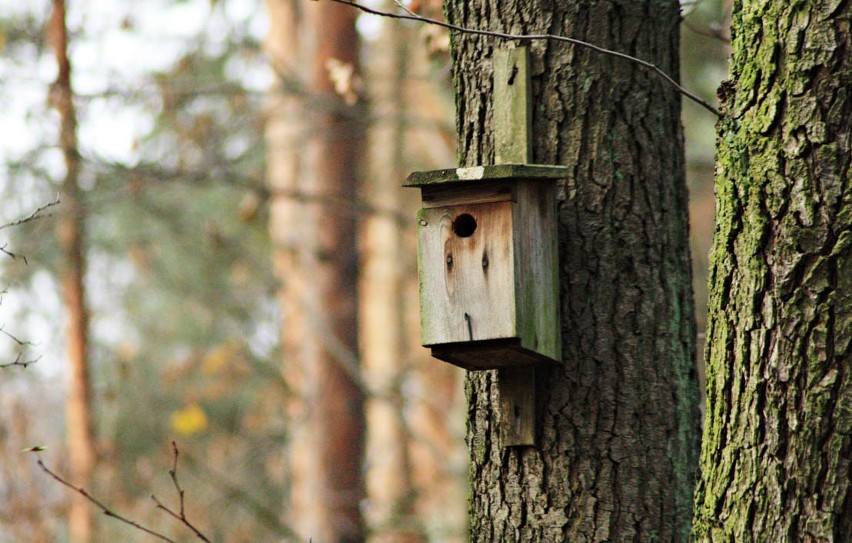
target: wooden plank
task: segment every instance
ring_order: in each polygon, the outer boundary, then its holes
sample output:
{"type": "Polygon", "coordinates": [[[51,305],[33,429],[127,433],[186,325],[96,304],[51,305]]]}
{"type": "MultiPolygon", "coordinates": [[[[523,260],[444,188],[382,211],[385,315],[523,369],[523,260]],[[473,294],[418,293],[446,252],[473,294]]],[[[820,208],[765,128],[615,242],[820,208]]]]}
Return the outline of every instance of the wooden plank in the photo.
{"type": "Polygon", "coordinates": [[[403,185],[405,187],[421,187],[451,183],[472,183],[508,179],[521,179],[546,181],[566,178],[569,174],[568,168],[564,166],[531,164],[506,163],[502,164],[412,172],[407,177],[403,185]]]}
{"type": "Polygon", "coordinates": [[[422,209],[418,214],[418,262],[421,290],[421,342],[428,346],[453,343],[517,337],[513,246],[509,241],[512,234],[512,201],[422,209]],[[475,230],[467,236],[457,234],[455,226],[462,215],[468,215],[475,224],[475,230]]]}
{"type": "MultiPolygon", "coordinates": [[[[496,164],[528,163],[532,161],[531,142],[531,94],[529,74],[529,51],[525,46],[513,49],[496,49],[493,54],[493,91],[492,116],[496,164]]],[[[501,415],[500,432],[503,447],[520,446],[531,446],[535,444],[535,368],[499,368],[498,373],[499,403],[501,415]]]]}
{"type": "Polygon", "coordinates": [[[518,338],[511,338],[502,340],[478,341],[474,344],[468,343],[449,344],[436,346],[432,346],[431,352],[432,356],[468,370],[475,370],[498,369],[508,367],[539,367],[540,365],[552,363],[550,359],[539,354],[522,347],[518,338]]]}
{"type": "Polygon", "coordinates": [[[536,435],[535,376],[536,371],[534,367],[515,367],[498,369],[498,384],[500,399],[500,431],[502,447],[521,446],[534,446],[536,435]]]}
{"type": "Polygon", "coordinates": [[[531,143],[531,95],[529,71],[529,51],[525,46],[512,49],[495,49],[493,53],[493,92],[492,113],[495,154],[495,164],[508,164],[517,163],[524,164],[532,162],[531,143]]]}
{"type": "Polygon", "coordinates": [[[519,205],[515,206],[513,241],[515,245],[516,311],[518,322],[518,330],[521,346],[541,354],[555,362],[561,361],[561,336],[559,314],[558,248],[556,222],[556,199],[555,190],[545,190],[537,183],[518,181],[516,188],[519,205]]]}

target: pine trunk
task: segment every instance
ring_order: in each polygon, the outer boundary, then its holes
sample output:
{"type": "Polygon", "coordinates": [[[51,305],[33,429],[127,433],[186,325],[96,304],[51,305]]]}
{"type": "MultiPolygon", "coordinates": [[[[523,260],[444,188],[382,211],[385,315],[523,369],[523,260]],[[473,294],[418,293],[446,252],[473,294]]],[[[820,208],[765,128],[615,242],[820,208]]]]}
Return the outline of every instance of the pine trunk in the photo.
{"type": "Polygon", "coordinates": [[[414,515],[415,494],[412,482],[412,466],[410,454],[410,433],[405,417],[406,403],[402,393],[403,382],[409,377],[410,364],[406,355],[405,303],[403,275],[405,262],[401,249],[404,231],[399,219],[402,207],[400,180],[404,177],[405,125],[408,54],[408,41],[412,36],[411,29],[392,21],[386,21],[378,40],[371,73],[371,100],[375,122],[371,130],[369,180],[364,183],[363,198],[369,205],[368,215],[362,220],[361,283],[359,308],[361,353],[365,381],[372,392],[366,403],[367,426],[367,491],[369,503],[370,542],[375,543],[416,543],[424,541],[422,530],[414,515]]]}
{"type": "MultiPolygon", "coordinates": [[[[68,55],[68,34],[66,24],[66,6],[64,0],[54,0],[50,30],[50,37],[54,47],[58,70],[57,78],[51,90],[51,100],[61,119],[59,138],[66,168],[66,175],[61,187],[62,215],[58,225],[58,237],[64,253],[64,267],[61,280],[67,313],[67,353],[69,365],[69,379],[66,406],[67,439],[71,477],[75,485],[90,489],[96,454],[91,399],[91,389],[88,364],[88,312],[85,299],[84,210],[78,183],[80,163],[77,141],[77,123],[71,83],[71,65],[68,55]]],[[[69,515],[70,540],[75,543],[85,543],[93,540],[93,514],[89,503],[83,497],[75,495],[71,500],[69,515]]]]}
{"type": "MultiPolygon", "coordinates": [[[[470,373],[467,382],[472,485],[471,538],[475,542],[614,541],[684,541],[688,539],[699,427],[694,356],[695,331],[690,278],[687,208],[679,96],[658,77],[634,64],[561,43],[537,41],[530,43],[533,102],[533,162],[569,166],[571,174],[559,187],[558,211],[563,363],[555,370],[537,372],[538,446],[503,449],[499,443],[497,378],[494,372],[470,373]]],[[[552,33],[577,38],[650,61],[677,78],[678,70],[679,5],[675,1],[513,2],[447,0],[448,20],[461,26],[518,33],[552,33]]],[[[494,164],[492,136],[492,74],[490,59],[494,47],[512,47],[513,43],[455,33],[453,52],[461,165],[494,164]]]]}
{"type": "Polygon", "coordinates": [[[750,0],[734,4],[732,79],[721,87],[724,116],[719,125],[716,190],[717,196],[716,228],[711,260],[707,361],[708,367],[707,410],[694,529],[698,541],[738,542],[761,541],[852,542],[852,373],[852,191],[849,184],[852,141],[852,59],[850,31],[851,2],[806,0],[767,3],[750,0]]]}
{"type": "Polygon", "coordinates": [[[353,206],[363,128],[359,120],[359,108],[346,103],[330,77],[333,65],[349,65],[358,73],[358,40],[354,25],[355,12],[330,3],[268,0],[271,23],[268,50],[280,84],[273,93],[267,135],[269,149],[268,182],[272,191],[271,234],[276,247],[275,265],[280,284],[279,299],[281,303],[283,370],[294,395],[288,399],[290,442],[290,486],[289,521],[304,540],[334,543],[353,543],[365,540],[360,505],[365,493],[362,476],[364,417],[357,353],[357,279],[356,218],[353,206]]]}

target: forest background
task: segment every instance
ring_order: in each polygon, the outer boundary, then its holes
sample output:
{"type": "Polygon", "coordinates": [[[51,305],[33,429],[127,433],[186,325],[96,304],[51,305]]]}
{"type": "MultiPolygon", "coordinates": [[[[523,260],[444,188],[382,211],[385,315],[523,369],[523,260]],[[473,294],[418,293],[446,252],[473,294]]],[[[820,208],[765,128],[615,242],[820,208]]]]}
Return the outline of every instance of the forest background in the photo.
{"type": "MultiPolygon", "coordinates": [[[[89,487],[100,499],[140,522],[156,525],[177,538],[186,537],[185,528],[167,521],[149,496],[171,497],[171,441],[179,443],[181,478],[191,515],[215,541],[285,540],[292,536],[284,508],[293,475],[287,463],[287,365],[282,360],[281,308],[276,300],[280,279],[272,266],[276,225],[270,214],[268,119],[276,95],[305,91],[297,85],[287,85],[263,48],[270,29],[267,7],[258,0],[161,0],[140,5],[82,0],[70,3],[67,18],[78,132],[80,198],[85,208],[86,299],[90,317],[89,358],[97,464],[89,487]]],[[[418,195],[399,186],[409,171],[453,167],[457,162],[447,34],[434,26],[358,16],[361,70],[356,79],[347,79],[345,63],[321,66],[340,81],[339,94],[354,93],[364,132],[357,196],[347,207],[359,223],[359,348],[343,355],[361,361],[366,399],[367,495],[362,506],[371,538],[403,530],[427,541],[466,541],[467,453],[464,442],[465,408],[461,371],[434,360],[419,345],[414,226],[418,195]],[[370,330],[388,329],[377,304],[392,299],[398,355],[388,360],[370,344],[370,330]],[[387,468],[402,454],[407,483],[401,492],[386,492],[399,478],[387,468]],[[384,404],[398,413],[401,432],[387,437],[384,404]]],[[[40,457],[60,473],[69,472],[64,416],[67,383],[66,314],[60,283],[64,254],[55,232],[67,208],[61,203],[41,211],[38,219],[0,230],[2,281],[0,372],[0,541],[66,541],[71,494],[47,476],[22,449],[43,444],[40,457]]],[[[11,224],[55,200],[66,173],[60,142],[60,116],[51,101],[58,70],[46,29],[51,3],[0,1],[0,224],[11,224]]],[[[701,353],[705,313],[707,256],[712,234],[714,116],[684,100],[693,266],[701,353]]],[[[685,86],[710,102],[726,72],[727,1],[682,2],[682,78],[685,86]]],[[[104,518],[98,526],[103,541],[144,541],[144,535],[104,518]]],[[[440,17],[440,9],[426,2],[418,8],[427,15],[440,17]]]]}

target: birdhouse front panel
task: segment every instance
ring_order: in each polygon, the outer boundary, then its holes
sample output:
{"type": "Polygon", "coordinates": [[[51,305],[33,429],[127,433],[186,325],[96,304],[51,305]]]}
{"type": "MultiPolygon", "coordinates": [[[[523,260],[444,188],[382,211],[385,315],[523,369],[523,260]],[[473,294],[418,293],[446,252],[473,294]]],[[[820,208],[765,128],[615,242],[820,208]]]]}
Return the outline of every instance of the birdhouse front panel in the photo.
{"type": "Polygon", "coordinates": [[[419,265],[421,296],[421,323],[422,343],[426,346],[509,338],[516,337],[515,268],[514,246],[512,242],[513,224],[513,201],[505,201],[427,208],[421,210],[418,215],[419,265]]]}
{"type": "Polygon", "coordinates": [[[555,179],[566,175],[566,168],[558,166],[504,164],[411,173],[405,185],[421,189],[423,207],[418,214],[418,264],[420,288],[422,345],[430,347],[433,357],[473,370],[528,366],[560,362],[559,292],[557,263],[555,179]]]}

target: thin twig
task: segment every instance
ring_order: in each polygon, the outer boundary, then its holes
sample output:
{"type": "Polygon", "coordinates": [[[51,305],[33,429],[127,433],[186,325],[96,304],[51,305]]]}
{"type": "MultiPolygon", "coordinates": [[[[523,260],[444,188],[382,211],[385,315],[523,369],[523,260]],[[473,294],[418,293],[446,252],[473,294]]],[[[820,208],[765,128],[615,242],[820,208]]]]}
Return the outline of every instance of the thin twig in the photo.
{"type": "Polygon", "coordinates": [[[150,497],[156,504],[157,508],[162,510],[180,522],[193,531],[197,538],[207,543],[212,543],[204,534],[189,521],[185,512],[185,491],[181,487],[178,481],[177,474],[177,465],[179,453],[178,448],[175,441],[172,441],[173,457],[173,465],[169,473],[179,497],[179,514],[165,505],[154,495],[150,497]]]}
{"type": "Polygon", "coordinates": [[[0,248],[0,252],[8,256],[14,260],[20,256],[22,259],[25,265],[29,265],[27,259],[25,255],[19,255],[8,250],[6,248],[9,244],[5,244],[0,248]]]}
{"type": "Polygon", "coordinates": [[[113,511],[101,502],[92,496],[82,487],[75,486],[51,470],[42,462],[40,457],[37,462],[41,469],[54,479],[83,497],[101,510],[104,515],[114,518],[141,531],[167,542],[174,543],[178,542],[164,535],[146,527],[113,511]]]}
{"type": "Polygon", "coordinates": [[[5,330],[5,326],[0,326],[0,333],[4,334],[18,345],[24,347],[32,346],[33,344],[31,341],[22,340],[5,330]]]}
{"type": "MultiPolygon", "coordinates": [[[[578,39],[550,34],[512,34],[503,32],[472,29],[414,14],[405,14],[393,13],[371,8],[350,0],[330,0],[334,2],[353,7],[369,14],[396,19],[417,21],[438,26],[459,32],[468,34],[486,36],[507,40],[529,41],[546,40],[568,43],[590,49],[602,54],[619,58],[635,63],[653,72],[674,88],[682,95],[700,105],[717,116],[721,116],[721,112],[712,105],[686,89],[679,84],[664,71],[652,63],[620,52],[607,49],[578,39]]],[[[409,9],[406,13],[412,13],[409,9]]]]}
{"type": "Polygon", "coordinates": [[[0,369],[13,367],[15,366],[19,366],[25,369],[30,365],[34,364],[40,360],[40,356],[34,359],[24,360],[23,358],[23,354],[19,353],[13,362],[0,363],[0,369]]]}
{"type": "Polygon", "coordinates": [[[40,215],[43,211],[60,203],[60,198],[57,194],[56,199],[39,207],[28,216],[0,226],[0,230],[10,227],[21,225],[33,221],[51,216],[50,214],[40,215]]]}

